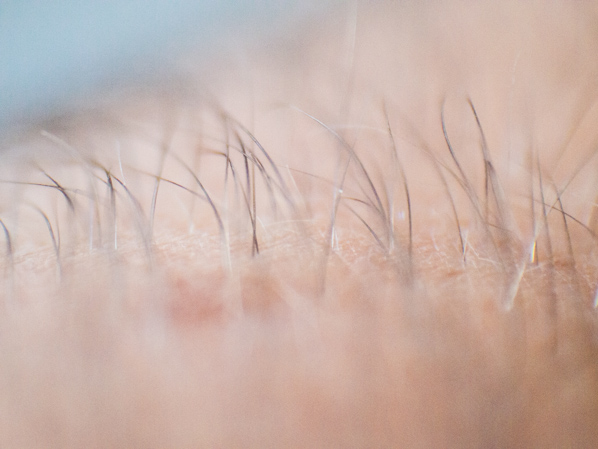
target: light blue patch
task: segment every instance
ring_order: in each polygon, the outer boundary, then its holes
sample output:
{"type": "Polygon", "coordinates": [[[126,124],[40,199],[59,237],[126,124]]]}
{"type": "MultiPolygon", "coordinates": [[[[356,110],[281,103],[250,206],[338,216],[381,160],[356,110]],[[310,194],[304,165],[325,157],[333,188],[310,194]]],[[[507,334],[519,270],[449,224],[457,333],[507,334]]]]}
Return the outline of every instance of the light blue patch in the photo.
{"type": "Polygon", "coordinates": [[[186,50],[193,49],[195,54],[217,52],[220,38],[236,33],[240,29],[260,31],[291,10],[297,12],[300,2],[296,0],[93,0],[1,0],[0,5],[0,131],[10,125],[29,122],[61,109],[71,98],[84,96],[102,85],[117,85],[159,71],[172,58],[186,50]]]}

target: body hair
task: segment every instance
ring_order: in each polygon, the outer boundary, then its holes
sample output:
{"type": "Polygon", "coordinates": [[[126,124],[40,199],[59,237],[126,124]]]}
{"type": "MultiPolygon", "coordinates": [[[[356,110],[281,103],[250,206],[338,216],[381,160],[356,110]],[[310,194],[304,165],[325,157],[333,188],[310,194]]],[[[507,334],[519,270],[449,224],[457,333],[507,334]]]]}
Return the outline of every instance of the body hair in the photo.
{"type": "Polygon", "coordinates": [[[53,119],[29,124],[30,132],[2,142],[0,173],[0,290],[3,312],[0,316],[0,447],[594,447],[598,445],[598,301],[596,145],[596,9],[593,3],[471,3],[455,1],[420,5],[410,2],[341,5],[280,49],[253,51],[250,68],[231,59],[214,60],[213,78],[193,77],[149,92],[141,88],[53,119]]]}

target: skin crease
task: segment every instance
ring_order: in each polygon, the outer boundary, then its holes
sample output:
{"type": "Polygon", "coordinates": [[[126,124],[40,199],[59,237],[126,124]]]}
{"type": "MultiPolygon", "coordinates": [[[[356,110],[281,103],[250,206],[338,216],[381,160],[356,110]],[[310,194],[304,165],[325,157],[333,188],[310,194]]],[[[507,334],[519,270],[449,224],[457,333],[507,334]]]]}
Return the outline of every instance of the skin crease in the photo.
{"type": "Polygon", "coordinates": [[[3,144],[0,197],[3,314],[0,320],[0,447],[597,447],[598,373],[596,222],[596,130],[596,10],[593,3],[500,3],[433,2],[429,4],[383,2],[342,7],[274,48],[254,50],[250,58],[216,60],[200,84],[191,67],[181,83],[108,95],[84,111],[31,126],[31,133],[3,144]]]}

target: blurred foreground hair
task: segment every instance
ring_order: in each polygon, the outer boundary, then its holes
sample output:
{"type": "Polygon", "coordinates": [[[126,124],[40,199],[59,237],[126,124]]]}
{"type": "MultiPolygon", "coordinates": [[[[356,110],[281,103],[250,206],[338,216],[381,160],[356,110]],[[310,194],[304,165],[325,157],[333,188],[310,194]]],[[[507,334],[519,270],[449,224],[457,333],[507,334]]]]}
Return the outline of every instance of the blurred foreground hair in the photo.
{"type": "Polygon", "coordinates": [[[15,447],[590,447],[598,445],[597,220],[595,74],[595,12],[590,4],[471,4],[457,2],[424,6],[391,2],[357,6],[329,16],[300,43],[288,42],[287,54],[256,54],[250,69],[234,70],[234,61],[221,63],[209,90],[186,83],[115,100],[33,127],[31,134],[4,144],[0,174],[0,231],[3,236],[0,333],[0,446],[15,447]]]}

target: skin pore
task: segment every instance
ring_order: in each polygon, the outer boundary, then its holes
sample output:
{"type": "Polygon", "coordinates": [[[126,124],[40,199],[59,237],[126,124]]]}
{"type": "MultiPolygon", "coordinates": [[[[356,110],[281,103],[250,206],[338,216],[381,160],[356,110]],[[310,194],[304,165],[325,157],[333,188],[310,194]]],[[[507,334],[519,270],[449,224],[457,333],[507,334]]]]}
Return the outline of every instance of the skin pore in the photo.
{"type": "Polygon", "coordinates": [[[234,58],[218,60],[201,77],[190,68],[182,82],[106,96],[81,110],[31,126],[31,132],[3,143],[0,168],[0,219],[3,313],[0,319],[0,447],[593,447],[598,445],[597,225],[596,142],[596,9],[592,3],[501,3],[434,2],[426,4],[388,2],[343,6],[274,48],[258,48],[242,61],[234,58]]]}

